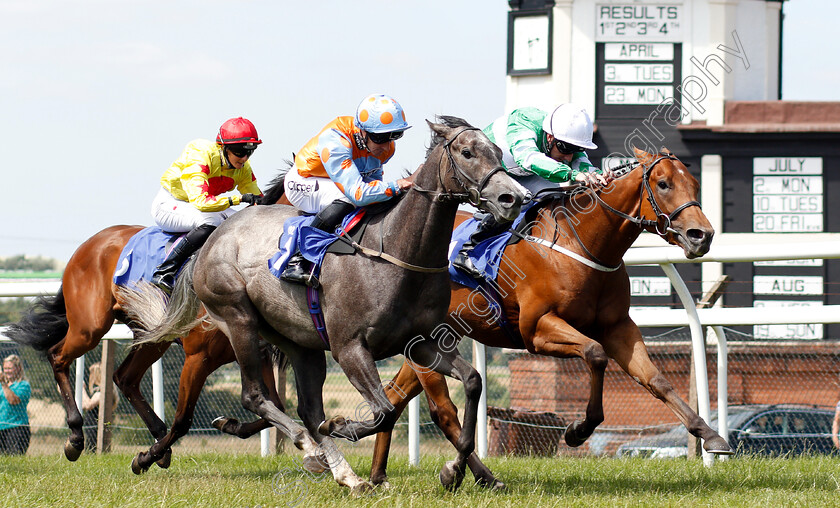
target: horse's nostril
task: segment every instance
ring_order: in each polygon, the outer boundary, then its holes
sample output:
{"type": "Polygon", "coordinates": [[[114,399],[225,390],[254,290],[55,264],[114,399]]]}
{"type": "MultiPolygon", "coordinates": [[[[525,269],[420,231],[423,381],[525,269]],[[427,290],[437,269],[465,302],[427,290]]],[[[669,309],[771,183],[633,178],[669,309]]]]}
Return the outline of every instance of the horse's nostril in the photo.
{"type": "Polygon", "coordinates": [[[516,198],[511,194],[506,193],[499,195],[498,200],[499,203],[508,207],[513,206],[516,202],[516,198]]]}
{"type": "Polygon", "coordinates": [[[699,229],[689,229],[686,234],[688,238],[689,238],[693,241],[699,242],[704,240],[707,234],[703,230],[699,229]]]}

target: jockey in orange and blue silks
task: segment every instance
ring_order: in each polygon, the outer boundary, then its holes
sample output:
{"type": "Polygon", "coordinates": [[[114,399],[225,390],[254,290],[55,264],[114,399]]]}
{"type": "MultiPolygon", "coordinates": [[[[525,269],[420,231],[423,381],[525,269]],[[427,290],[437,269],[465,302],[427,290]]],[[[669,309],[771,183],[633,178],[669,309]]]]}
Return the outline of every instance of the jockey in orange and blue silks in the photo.
{"type": "MultiPolygon", "coordinates": [[[[410,126],[406,121],[404,111],[397,101],[387,95],[374,94],[364,98],[357,108],[355,116],[338,117],[329,123],[296,154],[294,165],[285,178],[285,194],[293,205],[305,212],[317,214],[311,226],[331,233],[344,217],[355,208],[391,199],[411,187],[410,180],[383,181],[383,165],[395,154],[395,143],[410,126]]],[[[312,285],[318,283],[311,275],[311,268],[301,255],[297,254],[290,260],[287,268],[280,277],[284,280],[312,285]]]]}
{"type": "Polygon", "coordinates": [[[215,142],[201,139],[190,142],[181,155],[160,178],[161,187],[152,205],[152,215],[157,225],[166,232],[187,233],[174,247],[152,276],[151,282],[167,292],[171,292],[176,271],[186,259],[200,247],[218,225],[235,211],[230,208],[243,202],[254,204],[261,194],[248,159],[261,142],[254,126],[249,120],[240,117],[229,119],[220,128],[215,142]],[[241,195],[222,196],[235,188],[239,191],[241,195]]]}

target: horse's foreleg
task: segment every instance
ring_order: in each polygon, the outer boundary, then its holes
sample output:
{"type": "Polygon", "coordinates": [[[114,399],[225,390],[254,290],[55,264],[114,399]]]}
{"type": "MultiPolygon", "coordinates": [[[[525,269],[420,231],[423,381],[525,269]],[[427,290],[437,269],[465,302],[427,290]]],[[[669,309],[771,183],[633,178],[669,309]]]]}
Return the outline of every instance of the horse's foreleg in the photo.
{"type": "MultiPolygon", "coordinates": [[[[224,433],[235,436],[241,439],[246,439],[263,430],[272,427],[271,423],[261,417],[251,422],[240,422],[235,418],[220,416],[213,420],[210,425],[224,433]]],[[[273,365],[270,354],[267,351],[263,361],[262,373],[264,381],[268,389],[269,399],[276,404],[281,411],[285,412],[285,407],[278,394],[275,385],[275,379],[273,369],[273,365]]],[[[227,343],[227,338],[223,338],[227,343]]]]}
{"type": "MultiPolygon", "coordinates": [[[[432,419],[452,444],[457,445],[461,432],[461,426],[457,416],[457,408],[451,400],[445,378],[436,372],[429,372],[417,376],[426,395],[432,419]]],[[[477,484],[482,487],[489,488],[493,490],[501,490],[505,489],[504,483],[497,479],[492,472],[479,458],[474,451],[468,456],[467,463],[474,476],[477,484]]],[[[414,371],[405,363],[404,367],[414,371]]]]}
{"type": "Polygon", "coordinates": [[[627,373],[655,397],[665,403],[675,414],[691,434],[703,440],[703,447],[707,452],[717,454],[733,454],[727,442],[681,399],[671,384],[658,370],[651,361],[643,341],[641,333],[636,325],[628,318],[624,323],[608,334],[604,344],[608,355],[613,358],[627,373]]]}
{"type": "Polygon", "coordinates": [[[604,349],[600,344],[579,332],[564,320],[553,314],[547,314],[539,318],[534,335],[531,341],[536,354],[551,356],[560,358],[581,357],[590,371],[590,394],[584,419],[575,421],[568,426],[564,434],[564,439],[567,445],[574,447],[581,446],[604,420],[603,403],[603,391],[605,371],[608,363],[608,358],[604,349]]]}
{"type": "MultiPolygon", "coordinates": [[[[246,439],[263,430],[271,427],[271,423],[262,418],[249,422],[240,422],[234,418],[220,417],[211,422],[213,426],[222,432],[235,436],[241,439],[246,439]]],[[[272,362],[269,354],[266,354],[263,363],[263,379],[268,389],[268,394],[270,399],[284,413],[286,409],[277,392],[272,362]]]]}
{"type": "Polygon", "coordinates": [[[370,490],[374,487],[355,473],[331,438],[319,433],[319,427],[325,418],[322,392],[326,374],[326,361],[324,352],[300,349],[291,354],[298,395],[298,413],[308,430],[318,444],[317,453],[307,451],[304,456],[304,467],[311,472],[319,472],[329,469],[337,483],[350,488],[355,494],[370,490]]]}
{"type": "Polygon", "coordinates": [[[208,376],[222,365],[229,363],[230,358],[207,354],[206,350],[198,350],[198,352],[187,355],[180,375],[178,402],[172,426],[168,432],[154,443],[147,452],[140,452],[132,462],[131,469],[136,475],[145,472],[155,462],[164,467],[160,462],[171,457],[171,447],[179,439],[188,433],[191,426],[198,398],[208,376]]]}
{"type": "Polygon", "coordinates": [[[343,438],[355,442],[362,438],[383,431],[392,429],[396,419],[394,406],[390,403],[382,385],[373,357],[368,349],[358,341],[353,341],[337,349],[332,350],[334,355],[350,382],[359,392],[365,400],[364,404],[357,407],[356,414],[371,419],[363,420],[351,420],[338,416],[322,423],[319,427],[319,432],[324,435],[343,438]]]}

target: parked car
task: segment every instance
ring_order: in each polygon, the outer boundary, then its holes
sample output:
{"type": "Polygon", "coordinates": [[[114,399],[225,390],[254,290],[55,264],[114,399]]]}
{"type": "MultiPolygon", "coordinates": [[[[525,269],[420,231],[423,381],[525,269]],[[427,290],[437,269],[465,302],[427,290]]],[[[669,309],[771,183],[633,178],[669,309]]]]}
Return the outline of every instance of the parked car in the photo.
{"type": "MultiPolygon", "coordinates": [[[[805,454],[837,454],[830,437],[834,410],[810,406],[788,404],[768,405],[752,405],[737,405],[728,407],[729,444],[737,454],[753,454],[771,456],[791,456],[805,454]]],[[[615,453],[619,457],[639,457],[662,458],[687,456],[688,431],[680,424],[663,433],[640,438],[620,445],[615,453]]],[[[716,431],[718,427],[717,415],[713,414],[710,425],[716,431]]]]}

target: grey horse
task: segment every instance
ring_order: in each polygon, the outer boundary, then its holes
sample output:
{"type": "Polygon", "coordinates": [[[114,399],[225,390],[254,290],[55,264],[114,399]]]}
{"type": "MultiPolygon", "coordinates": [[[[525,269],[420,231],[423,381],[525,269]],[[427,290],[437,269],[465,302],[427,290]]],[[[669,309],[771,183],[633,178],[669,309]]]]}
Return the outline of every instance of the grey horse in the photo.
{"type": "Polygon", "coordinates": [[[329,344],[325,344],[313,325],[303,286],[285,283],[270,273],[267,260],[274,254],[285,220],[298,214],[294,208],[282,205],[248,207],[227,220],[213,233],[195,260],[187,264],[166,307],[161,294],[148,288],[122,294],[129,314],[147,331],[139,341],[171,340],[195,326],[200,301],[215,326],[229,338],[241,369],[243,406],[277,426],[305,453],[304,465],[311,471],[330,469],[336,481],[356,491],[372,487],[353,472],[329,436],[356,440],[392,428],[397,416],[385,393],[374,361],[403,353],[419,369],[430,369],[463,382],[466,398],[463,431],[456,445],[458,456],[443,466],[439,478],[446,489],[456,490],[462,481],[467,459],[474,449],[478,400],[481,390],[480,376],[455,348],[458,338],[444,326],[450,296],[447,255],[458,204],[468,201],[506,222],[516,217],[527,192],[504,173],[500,150],[478,129],[455,117],[439,117],[441,123],[430,123],[432,139],[425,163],[412,174],[414,185],[391,209],[372,217],[355,256],[326,256],[321,275],[321,303],[329,344]],[[294,370],[299,399],[298,412],[306,428],[295,423],[269,400],[261,374],[260,338],[273,343],[287,355],[294,370]],[[326,374],[325,350],[329,350],[366,402],[357,411],[356,420],[335,417],[326,422],[321,393],[326,374]]]}

